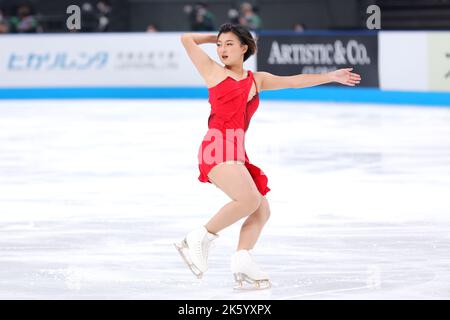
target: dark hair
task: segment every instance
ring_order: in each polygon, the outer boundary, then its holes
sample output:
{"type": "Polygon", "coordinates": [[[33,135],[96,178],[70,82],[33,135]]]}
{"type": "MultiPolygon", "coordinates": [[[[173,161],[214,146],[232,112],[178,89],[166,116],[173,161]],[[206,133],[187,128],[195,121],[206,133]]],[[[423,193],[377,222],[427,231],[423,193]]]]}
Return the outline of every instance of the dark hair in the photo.
{"type": "Polygon", "coordinates": [[[244,55],[243,61],[246,61],[251,55],[255,54],[257,49],[256,42],[252,35],[246,27],[239,24],[225,23],[220,26],[219,31],[217,38],[219,38],[220,34],[230,32],[234,33],[238,37],[242,45],[248,45],[248,48],[244,55]]]}

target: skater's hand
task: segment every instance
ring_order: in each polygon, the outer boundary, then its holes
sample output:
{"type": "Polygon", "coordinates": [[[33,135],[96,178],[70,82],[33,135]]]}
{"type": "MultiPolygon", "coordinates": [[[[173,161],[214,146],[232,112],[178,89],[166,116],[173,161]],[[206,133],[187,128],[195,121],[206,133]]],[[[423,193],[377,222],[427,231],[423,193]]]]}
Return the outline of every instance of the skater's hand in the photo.
{"type": "Polygon", "coordinates": [[[352,68],[348,68],[344,69],[339,69],[330,73],[331,81],[336,82],[346,85],[350,86],[354,86],[360,83],[361,78],[359,74],[354,73],[350,72],[354,69],[352,68]]]}

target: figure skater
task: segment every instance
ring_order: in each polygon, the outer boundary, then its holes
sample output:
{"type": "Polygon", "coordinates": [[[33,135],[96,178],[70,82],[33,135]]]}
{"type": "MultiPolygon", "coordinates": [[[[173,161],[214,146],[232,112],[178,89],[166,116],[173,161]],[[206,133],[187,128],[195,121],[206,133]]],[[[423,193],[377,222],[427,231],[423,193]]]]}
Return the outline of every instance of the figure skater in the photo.
{"type": "Polygon", "coordinates": [[[202,77],[208,89],[211,111],[208,121],[208,130],[198,150],[199,181],[213,184],[224,192],[232,201],[223,206],[206,224],[188,233],[180,243],[175,243],[176,248],[193,273],[200,279],[207,269],[208,253],[211,244],[221,230],[246,217],[241,229],[237,249],[231,259],[231,270],[235,280],[237,289],[265,289],[271,286],[269,276],[261,270],[252,257],[251,253],[270,214],[269,204],[266,195],[269,190],[267,177],[261,169],[250,163],[244,147],[245,135],[252,117],[259,105],[259,93],[264,90],[272,90],[309,87],[334,82],[350,86],[354,86],[360,82],[360,75],[351,72],[352,68],[342,69],[322,74],[300,74],[292,76],[279,76],[263,71],[253,72],[243,70],[243,62],[256,52],[256,42],[247,28],[239,24],[224,23],[217,34],[185,33],[181,36],[181,42],[194,65],[202,77]],[[213,43],[217,45],[217,53],[224,67],[212,59],[198,46],[205,43],[213,43]]]}

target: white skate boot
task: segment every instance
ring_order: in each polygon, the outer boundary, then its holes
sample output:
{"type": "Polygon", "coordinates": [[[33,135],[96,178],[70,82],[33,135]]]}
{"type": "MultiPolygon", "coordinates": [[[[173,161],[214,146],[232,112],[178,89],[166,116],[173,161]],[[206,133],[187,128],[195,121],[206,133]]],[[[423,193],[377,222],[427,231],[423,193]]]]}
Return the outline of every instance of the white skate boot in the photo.
{"type": "Polygon", "coordinates": [[[212,242],[219,236],[208,232],[206,228],[202,226],[201,228],[192,231],[187,234],[184,240],[179,243],[173,243],[183,259],[195,276],[200,279],[202,278],[203,274],[207,269],[207,262],[209,250],[212,242]]]}
{"type": "Polygon", "coordinates": [[[253,259],[248,250],[239,250],[233,254],[231,261],[231,270],[234,276],[235,281],[236,281],[234,289],[246,290],[257,289],[267,289],[271,287],[271,284],[268,275],[262,271],[260,269],[253,259]]]}

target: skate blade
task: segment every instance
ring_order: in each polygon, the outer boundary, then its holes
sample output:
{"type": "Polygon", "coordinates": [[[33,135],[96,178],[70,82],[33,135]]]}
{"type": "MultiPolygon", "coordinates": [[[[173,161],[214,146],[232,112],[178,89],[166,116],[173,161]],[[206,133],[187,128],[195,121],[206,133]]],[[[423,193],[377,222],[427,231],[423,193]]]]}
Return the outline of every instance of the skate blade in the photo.
{"type": "Polygon", "coordinates": [[[183,260],[194,275],[199,279],[201,279],[203,275],[203,272],[202,272],[196,268],[196,267],[190,260],[186,255],[184,251],[187,247],[185,244],[184,240],[180,243],[174,243],[175,248],[176,248],[183,260]]]}
{"type": "Polygon", "coordinates": [[[268,289],[272,287],[271,283],[269,279],[255,280],[242,273],[237,273],[239,274],[234,274],[235,281],[235,285],[232,289],[239,290],[247,291],[256,290],[263,290],[268,289]]]}

